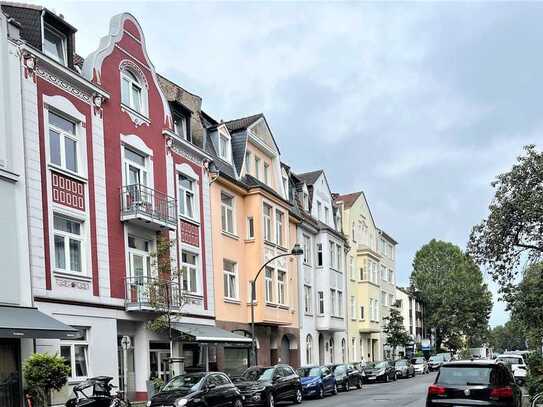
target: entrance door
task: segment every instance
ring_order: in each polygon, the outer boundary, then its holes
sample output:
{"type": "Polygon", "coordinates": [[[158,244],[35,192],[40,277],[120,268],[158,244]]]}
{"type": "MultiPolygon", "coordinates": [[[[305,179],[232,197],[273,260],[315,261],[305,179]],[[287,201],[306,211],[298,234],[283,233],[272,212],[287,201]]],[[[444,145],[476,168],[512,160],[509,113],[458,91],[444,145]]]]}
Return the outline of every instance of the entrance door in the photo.
{"type": "Polygon", "coordinates": [[[21,405],[21,387],[19,371],[19,340],[0,339],[0,406],[10,406],[17,407],[21,405]]]}
{"type": "Polygon", "coordinates": [[[290,343],[288,337],[284,334],[281,340],[280,351],[280,363],[285,364],[290,364],[290,343]]]}
{"type": "Polygon", "coordinates": [[[319,365],[321,365],[321,366],[325,364],[325,360],[324,339],[322,334],[319,334],[318,338],[319,354],[319,365]]]}

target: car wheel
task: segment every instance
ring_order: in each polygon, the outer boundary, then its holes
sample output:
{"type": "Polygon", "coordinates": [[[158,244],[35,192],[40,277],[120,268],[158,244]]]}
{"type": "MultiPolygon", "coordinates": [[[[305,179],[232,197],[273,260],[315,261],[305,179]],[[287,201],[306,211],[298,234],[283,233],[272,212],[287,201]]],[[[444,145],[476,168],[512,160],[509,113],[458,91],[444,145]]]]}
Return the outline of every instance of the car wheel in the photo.
{"type": "Polygon", "coordinates": [[[269,407],[273,407],[275,406],[275,402],[273,394],[269,393],[267,399],[266,406],[269,407]]]}
{"type": "Polygon", "coordinates": [[[301,404],[303,399],[302,392],[300,388],[298,388],[295,395],[294,402],[296,404],[301,404]]]}
{"type": "Polygon", "coordinates": [[[356,388],[358,389],[362,389],[362,380],[360,377],[357,381],[356,388]]]}
{"type": "Polygon", "coordinates": [[[388,383],[389,381],[389,375],[387,374],[385,374],[385,382],[388,383]]]}
{"type": "Polygon", "coordinates": [[[333,394],[336,395],[338,394],[338,390],[337,383],[334,383],[333,394]]]}
{"type": "Polygon", "coordinates": [[[347,392],[350,390],[350,384],[348,379],[346,380],[345,380],[344,384],[343,388],[344,386],[344,391],[347,392]]]}
{"type": "Polygon", "coordinates": [[[240,399],[236,399],[233,404],[233,407],[243,407],[243,404],[241,400],[240,399]]]}
{"type": "Polygon", "coordinates": [[[321,399],[323,399],[325,395],[324,388],[323,386],[320,386],[319,391],[318,397],[321,399]]]}

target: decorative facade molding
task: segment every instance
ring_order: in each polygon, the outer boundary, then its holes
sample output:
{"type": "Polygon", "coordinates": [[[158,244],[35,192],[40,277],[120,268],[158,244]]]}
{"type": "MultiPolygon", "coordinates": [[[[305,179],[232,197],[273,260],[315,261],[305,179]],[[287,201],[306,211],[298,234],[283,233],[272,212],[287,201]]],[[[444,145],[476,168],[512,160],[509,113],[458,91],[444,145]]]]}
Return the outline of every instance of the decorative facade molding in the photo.
{"type": "Polygon", "coordinates": [[[37,66],[34,70],[37,76],[38,76],[50,83],[69,93],[74,96],[83,101],[87,103],[92,103],[92,97],[89,93],[85,92],[62,79],[55,75],[45,70],[41,66],[37,66]]]}
{"type": "Polygon", "coordinates": [[[63,278],[58,278],[58,276],[55,280],[58,287],[74,288],[82,290],[89,290],[90,286],[89,282],[75,280],[63,278]]]}

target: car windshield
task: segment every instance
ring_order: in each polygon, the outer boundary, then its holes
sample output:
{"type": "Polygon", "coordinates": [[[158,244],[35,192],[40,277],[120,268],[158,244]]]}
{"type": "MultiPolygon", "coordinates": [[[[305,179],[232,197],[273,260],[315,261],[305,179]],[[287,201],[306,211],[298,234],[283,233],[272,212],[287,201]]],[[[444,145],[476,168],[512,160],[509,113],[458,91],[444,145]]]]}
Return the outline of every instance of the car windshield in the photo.
{"type": "Polygon", "coordinates": [[[194,374],[190,375],[183,375],[175,377],[171,380],[164,386],[163,391],[169,391],[181,389],[190,389],[191,392],[197,390],[202,382],[205,376],[204,374],[194,374]]]}
{"type": "Polygon", "coordinates": [[[369,363],[368,366],[370,368],[380,369],[388,367],[387,366],[387,362],[383,361],[381,362],[379,362],[369,363]]]}
{"type": "Polygon", "coordinates": [[[301,368],[297,369],[297,374],[301,377],[320,377],[321,373],[321,371],[319,367],[314,367],[310,368],[308,367],[306,368],[301,368]]]}
{"type": "Polygon", "coordinates": [[[424,358],[420,357],[419,358],[415,358],[410,361],[414,364],[423,364],[424,362],[424,358]]]}
{"type": "Polygon", "coordinates": [[[261,381],[265,381],[272,380],[273,378],[274,372],[274,368],[269,368],[261,370],[259,375],[256,379],[256,380],[261,381]]]}
{"type": "Polygon", "coordinates": [[[244,380],[247,381],[254,381],[258,380],[258,379],[266,369],[264,368],[251,368],[246,370],[242,373],[240,377],[244,380]]]}
{"type": "Polygon", "coordinates": [[[429,360],[431,362],[439,362],[443,361],[443,358],[440,356],[434,355],[436,356],[431,356],[429,360]]]}
{"type": "Polygon", "coordinates": [[[490,378],[492,370],[492,366],[443,366],[440,370],[436,383],[444,385],[459,385],[463,386],[470,385],[488,385],[490,382],[490,378]]]}
{"type": "Polygon", "coordinates": [[[522,358],[513,356],[501,356],[496,359],[499,361],[506,364],[523,364],[523,362],[522,358]]]}
{"type": "Polygon", "coordinates": [[[406,361],[402,360],[398,361],[396,361],[395,365],[398,367],[406,366],[406,361]]]}
{"type": "Polygon", "coordinates": [[[338,374],[345,373],[346,369],[345,365],[339,365],[335,367],[334,372],[336,374],[338,374]]]}

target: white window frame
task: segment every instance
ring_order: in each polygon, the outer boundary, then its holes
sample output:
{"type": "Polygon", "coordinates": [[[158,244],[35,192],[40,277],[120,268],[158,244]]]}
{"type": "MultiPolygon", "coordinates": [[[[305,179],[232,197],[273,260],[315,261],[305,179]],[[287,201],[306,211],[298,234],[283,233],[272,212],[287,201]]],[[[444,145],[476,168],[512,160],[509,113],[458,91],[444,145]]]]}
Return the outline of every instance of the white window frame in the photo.
{"type": "Polygon", "coordinates": [[[264,239],[265,241],[273,243],[273,207],[270,205],[264,202],[263,205],[263,218],[264,228],[263,226],[264,239]],[[266,209],[269,209],[269,214],[266,213],[266,209]]]}
{"type": "Polygon", "coordinates": [[[317,243],[317,247],[316,262],[317,267],[322,267],[324,263],[323,256],[323,250],[322,243],[317,243]],[[320,254],[320,258],[319,256],[320,254]]]}
{"type": "Polygon", "coordinates": [[[235,220],[235,197],[231,194],[225,191],[221,191],[221,228],[222,232],[232,235],[236,235],[235,220]],[[223,200],[223,195],[231,200],[231,205],[226,204],[223,200]],[[230,214],[231,223],[228,222],[228,216],[229,212],[230,214]]]}
{"type": "Polygon", "coordinates": [[[287,289],[286,291],[286,271],[278,269],[275,273],[276,274],[277,290],[277,303],[281,305],[286,305],[287,301],[286,296],[287,289]],[[282,276],[282,279],[280,279],[280,276],[282,276]]]}
{"type": "Polygon", "coordinates": [[[145,84],[142,83],[143,81],[139,74],[128,68],[125,68],[120,70],[121,81],[120,85],[121,97],[121,104],[126,107],[135,112],[146,117],[147,117],[148,113],[147,102],[147,94],[145,84]],[[139,101],[140,105],[139,109],[135,106],[134,101],[134,87],[139,88],[139,101]],[[124,102],[123,91],[123,84],[125,80],[128,84],[128,103],[124,102]]]}
{"type": "MultiPolygon", "coordinates": [[[[199,295],[201,292],[200,287],[199,276],[200,264],[199,253],[183,248],[181,250],[180,265],[182,276],[185,270],[186,268],[187,281],[187,285],[188,289],[186,290],[182,287],[183,291],[187,293],[199,295]],[[185,263],[183,260],[183,251],[195,257],[195,264],[185,263]],[[195,280],[194,282],[195,290],[191,292],[190,288],[192,281],[190,271],[192,269],[194,270],[194,274],[195,280]]],[[[183,284],[183,276],[181,279],[181,284],[183,284]]]]}
{"type": "Polygon", "coordinates": [[[318,291],[318,314],[320,315],[324,315],[325,311],[326,307],[325,309],[324,292],[322,291],[318,291]]]}
{"type": "Polygon", "coordinates": [[[275,271],[274,269],[270,267],[266,267],[264,271],[265,273],[265,302],[268,303],[273,303],[274,301],[273,288],[273,283],[274,279],[275,271]],[[269,271],[269,276],[268,274],[269,271]]]}
{"type": "Polygon", "coordinates": [[[317,219],[320,221],[322,221],[322,204],[321,202],[317,200],[317,219]]]}
{"type": "Polygon", "coordinates": [[[89,377],[93,377],[90,371],[89,356],[89,345],[88,338],[89,330],[86,328],[79,328],[85,330],[85,339],[77,340],[60,340],[60,347],[70,347],[70,365],[71,373],[69,377],[70,382],[82,381],[89,377]],[[84,349],[85,357],[85,361],[87,376],[75,376],[76,369],[75,362],[75,346],[82,346],[84,349]]]}
{"type": "Polygon", "coordinates": [[[275,230],[276,244],[280,246],[285,246],[283,228],[284,230],[284,220],[285,216],[284,212],[281,211],[277,209],[275,211],[275,230]]]}
{"type": "Polygon", "coordinates": [[[334,289],[330,289],[330,297],[331,311],[331,315],[333,316],[337,316],[337,311],[336,307],[337,305],[336,303],[337,299],[336,290],[334,289]]]}
{"type": "Polygon", "coordinates": [[[311,266],[312,252],[311,247],[312,241],[310,236],[304,234],[303,236],[304,246],[303,260],[304,264],[311,266]]]}
{"type": "MultiPolygon", "coordinates": [[[[228,283],[230,283],[230,278],[234,280],[233,288],[235,291],[234,296],[230,295],[232,293],[224,291],[224,299],[230,300],[239,301],[239,287],[238,270],[237,263],[233,261],[227,259],[223,259],[223,288],[226,279],[228,279],[228,283]],[[224,266],[226,262],[227,262],[233,265],[233,271],[227,270],[224,266]]],[[[230,284],[227,284],[226,287],[230,287],[230,284]]],[[[250,298],[250,293],[249,296],[250,298]]]]}
{"type": "Polygon", "coordinates": [[[188,122],[187,118],[183,115],[175,115],[174,118],[174,127],[175,133],[183,139],[187,141],[191,141],[191,139],[189,135],[188,122]]]}
{"type": "Polygon", "coordinates": [[[194,179],[186,174],[182,173],[178,173],[177,181],[178,183],[178,195],[179,205],[178,203],[179,214],[184,217],[193,220],[198,220],[197,190],[198,192],[197,180],[194,179]],[[190,189],[184,186],[181,182],[181,177],[185,178],[192,184],[190,189]],[[188,213],[187,197],[191,197],[191,208],[192,216],[188,213]],[[181,207],[181,203],[183,203],[183,207],[181,207]]]}
{"type": "Polygon", "coordinates": [[[306,363],[307,365],[311,365],[312,363],[312,357],[313,357],[312,353],[313,353],[312,347],[313,341],[311,333],[306,336],[306,363]]]}
{"type": "Polygon", "coordinates": [[[62,212],[54,210],[52,214],[53,236],[53,269],[57,272],[66,273],[81,276],[87,276],[86,257],[86,244],[85,223],[85,219],[76,218],[70,215],[67,215],[62,212]],[[54,222],[55,216],[57,216],[79,224],[80,231],[79,235],[64,231],[55,229],[54,222]],[[70,246],[70,240],[78,241],[80,246],[80,255],[81,271],[73,271],[71,265],[70,246]],[[64,240],[64,255],[65,269],[61,269],[57,268],[56,263],[57,263],[55,245],[55,237],[59,236],[64,240]]]}
{"type": "Polygon", "coordinates": [[[357,306],[356,302],[356,298],[355,296],[351,296],[350,301],[350,305],[351,319],[356,319],[356,310],[357,306]]]}
{"type": "Polygon", "coordinates": [[[304,312],[307,314],[312,314],[312,287],[309,285],[304,285],[304,312]]]}
{"type": "Polygon", "coordinates": [[[80,136],[79,138],[80,132],[81,122],[55,109],[50,108],[47,109],[46,121],[47,119],[47,134],[49,157],[49,163],[54,166],[63,170],[71,174],[80,175],[82,172],[81,145],[80,136]],[[65,148],[66,138],[74,142],[75,142],[75,157],[76,171],[75,171],[66,167],[66,153],[65,148]],[[52,156],[50,131],[52,131],[59,134],[60,153],[60,164],[53,163],[51,158],[52,156]],[[74,125],[74,135],[52,124],[50,118],[51,113],[70,122],[74,125]]]}
{"type": "Polygon", "coordinates": [[[255,238],[255,229],[254,218],[253,216],[249,216],[248,215],[246,224],[247,230],[247,240],[254,240],[255,238]]]}
{"type": "Polygon", "coordinates": [[[343,293],[341,290],[337,290],[338,309],[338,315],[339,317],[343,317],[343,293]]]}
{"type": "Polygon", "coordinates": [[[251,175],[251,158],[252,156],[251,152],[247,150],[245,154],[245,171],[246,173],[251,175]]]}
{"type": "Polygon", "coordinates": [[[336,251],[336,245],[333,241],[329,241],[329,253],[330,261],[329,259],[330,268],[334,269],[335,270],[336,269],[336,265],[335,263],[337,259],[336,258],[336,254],[335,249],[336,251]]]}
{"type": "Polygon", "coordinates": [[[343,259],[342,253],[342,249],[341,245],[337,244],[336,245],[336,252],[337,262],[336,269],[341,272],[343,267],[342,266],[342,257],[343,259]]]}
{"type": "Polygon", "coordinates": [[[231,139],[229,135],[225,133],[219,131],[218,134],[218,143],[219,157],[224,160],[228,162],[232,161],[231,160],[231,139]],[[221,142],[222,138],[226,141],[224,146],[226,149],[226,151],[222,151],[224,150],[223,146],[221,142]]]}
{"type": "Polygon", "coordinates": [[[254,161],[255,163],[255,172],[254,176],[259,180],[260,180],[260,165],[261,159],[257,156],[255,155],[254,161]]]}
{"type": "Polygon", "coordinates": [[[51,58],[61,64],[66,66],[68,62],[67,53],[67,36],[61,32],[57,29],[48,24],[44,23],[43,28],[43,39],[42,48],[44,53],[51,58]],[[54,55],[50,53],[45,50],[45,32],[48,31],[55,37],[60,40],[62,51],[62,56],[54,55]]]}

